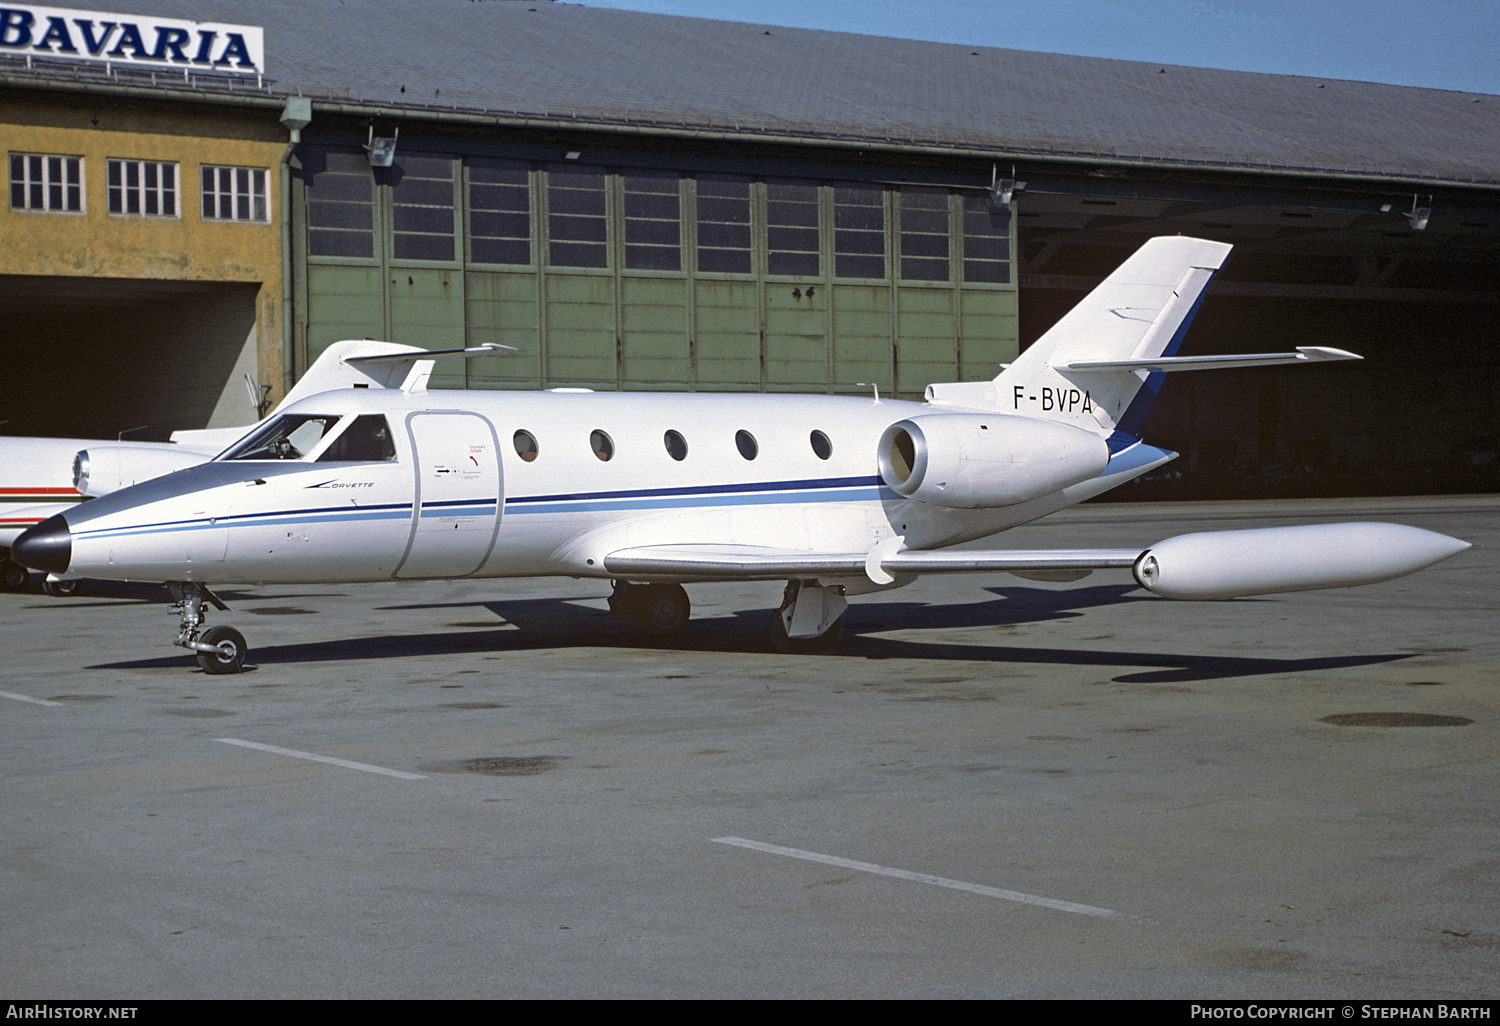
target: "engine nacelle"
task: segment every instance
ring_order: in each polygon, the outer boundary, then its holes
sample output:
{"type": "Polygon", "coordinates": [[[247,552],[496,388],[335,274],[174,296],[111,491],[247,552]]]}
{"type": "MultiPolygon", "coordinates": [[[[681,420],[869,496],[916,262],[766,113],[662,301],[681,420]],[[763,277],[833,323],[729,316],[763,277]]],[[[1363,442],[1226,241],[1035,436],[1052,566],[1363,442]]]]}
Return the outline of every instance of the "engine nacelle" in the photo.
{"type": "Polygon", "coordinates": [[[903,496],[947,507],[972,508],[1005,506],[1044,496],[1097,476],[1110,462],[1106,440],[1071,425],[1000,414],[939,413],[910,418],[888,426],[878,445],[878,466],[884,483],[903,496]]]}
{"type": "Polygon", "coordinates": [[[1393,579],[1423,568],[1471,547],[1466,542],[1412,526],[1383,523],[1345,523],[1199,533],[1171,537],[1142,553],[1132,569],[1139,585],[1167,598],[1212,599],[1362,585],[1393,579]]]}
{"type": "Polygon", "coordinates": [[[207,462],[211,458],[207,454],[166,443],[156,445],[94,446],[78,452],[74,459],[73,474],[74,487],[83,495],[96,498],[122,488],[207,462]]]}

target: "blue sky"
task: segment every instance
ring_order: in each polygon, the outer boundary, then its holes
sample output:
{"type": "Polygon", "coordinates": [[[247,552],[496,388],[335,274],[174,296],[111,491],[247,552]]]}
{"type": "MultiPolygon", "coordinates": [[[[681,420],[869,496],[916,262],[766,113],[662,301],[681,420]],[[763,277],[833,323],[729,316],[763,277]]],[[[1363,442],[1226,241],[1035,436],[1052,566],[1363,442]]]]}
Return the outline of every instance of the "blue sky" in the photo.
{"type": "Polygon", "coordinates": [[[584,0],[585,5],[948,42],[1218,68],[1379,82],[1500,95],[1500,0],[1061,0],[697,0],[584,0]]]}

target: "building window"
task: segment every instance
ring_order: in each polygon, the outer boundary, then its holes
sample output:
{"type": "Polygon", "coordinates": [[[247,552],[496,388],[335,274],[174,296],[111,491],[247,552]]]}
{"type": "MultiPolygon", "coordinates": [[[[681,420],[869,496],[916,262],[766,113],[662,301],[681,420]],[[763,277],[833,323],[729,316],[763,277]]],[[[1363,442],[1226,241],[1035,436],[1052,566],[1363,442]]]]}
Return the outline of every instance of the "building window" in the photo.
{"type": "Polygon", "coordinates": [[[987,195],[967,195],[963,202],[963,281],[975,283],[1007,284],[1011,282],[1010,265],[1010,210],[1004,207],[992,209],[987,195]]]}
{"type": "Polygon", "coordinates": [[[839,184],[833,187],[834,217],[834,247],[835,273],[836,277],[881,279],[885,277],[885,227],[884,188],[877,186],[839,184]]]}
{"type": "Polygon", "coordinates": [[[56,212],[83,212],[82,160],[78,157],[12,153],[10,157],[11,209],[56,212]]]}
{"type": "Polygon", "coordinates": [[[308,251],[310,256],[369,258],[374,257],[374,180],[367,156],[363,152],[310,150],[304,157],[303,171],[306,187],[308,238],[308,251]]]}
{"type": "Polygon", "coordinates": [[[630,269],[665,271],[681,270],[681,227],[680,176],[675,172],[639,170],[622,173],[625,243],[625,268],[630,269]]]}
{"type": "Polygon", "coordinates": [[[696,187],[697,268],[699,272],[751,274],[751,180],[747,177],[706,175],[697,176],[696,187]]]}
{"type": "Polygon", "coordinates": [[[522,161],[495,159],[470,158],[468,165],[468,197],[470,260],[480,263],[531,265],[531,199],[528,164],[522,161]]]}
{"type": "Polygon", "coordinates": [[[554,164],[547,173],[548,233],[548,262],[555,267],[608,268],[608,231],[606,177],[604,168],[579,166],[561,167],[554,164]]]}
{"type": "Polygon", "coordinates": [[[266,188],[266,173],[265,169],[203,165],[202,170],[202,218],[209,220],[223,220],[257,222],[267,222],[269,218],[266,188]]]}
{"type": "Polygon", "coordinates": [[[903,187],[900,191],[900,278],[905,281],[949,281],[951,277],[949,257],[949,199],[947,191],[939,188],[903,187]]]}
{"type": "Polygon", "coordinates": [[[773,275],[818,276],[820,264],[819,230],[820,226],[819,188],[816,184],[787,180],[773,180],[766,183],[767,271],[773,275]]]}
{"type": "Polygon", "coordinates": [[[455,260],[455,228],[454,159],[447,157],[410,155],[402,158],[391,173],[393,230],[394,239],[393,254],[396,259],[451,261],[455,260]]]}
{"type": "Polygon", "coordinates": [[[117,159],[109,159],[107,163],[107,185],[108,209],[111,214],[168,217],[178,217],[177,193],[178,166],[172,163],[117,159]]]}

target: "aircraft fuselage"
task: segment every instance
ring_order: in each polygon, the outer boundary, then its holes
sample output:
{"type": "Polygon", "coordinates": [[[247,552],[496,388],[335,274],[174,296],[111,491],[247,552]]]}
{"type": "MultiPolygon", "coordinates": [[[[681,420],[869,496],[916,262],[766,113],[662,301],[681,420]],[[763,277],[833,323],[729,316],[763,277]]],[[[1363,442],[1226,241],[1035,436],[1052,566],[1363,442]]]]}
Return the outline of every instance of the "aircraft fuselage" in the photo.
{"type": "Polygon", "coordinates": [[[419,392],[343,390],[305,400],[282,411],[339,419],[322,444],[363,416],[381,416],[389,425],[393,459],[340,461],[312,446],[300,459],[224,458],[97,499],[66,514],[72,540],[68,573],[117,579],[176,580],[213,584],[563,575],[609,577],[602,558],[616,549],[655,544],[721,543],[862,552],[898,534],[914,549],[953,544],[1022,523],[1114,486],[1170,456],[1143,445],[1087,483],[999,508],[953,509],[905,498],[881,482],[875,448],[888,425],[934,411],[928,404],[819,396],[532,392],[419,392]]]}

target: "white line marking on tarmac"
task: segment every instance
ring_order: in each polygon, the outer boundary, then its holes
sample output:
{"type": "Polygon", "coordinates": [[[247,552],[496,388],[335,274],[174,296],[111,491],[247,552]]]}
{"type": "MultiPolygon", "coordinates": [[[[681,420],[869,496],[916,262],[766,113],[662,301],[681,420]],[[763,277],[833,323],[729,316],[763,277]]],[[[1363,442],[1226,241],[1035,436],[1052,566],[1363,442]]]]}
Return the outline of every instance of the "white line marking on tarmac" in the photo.
{"type": "Polygon", "coordinates": [[[0,697],[43,706],[60,706],[64,703],[49,700],[45,700],[8,692],[0,691],[0,697]]]}
{"type": "Polygon", "coordinates": [[[406,780],[417,780],[426,779],[424,776],[357,762],[232,738],[217,738],[218,742],[239,746],[256,750],[368,772],[390,776],[406,780]]]}
{"type": "Polygon", "coordinates": [[[970,883],[812,852],[734,837],[711,838],[715,842],[885,876],[974,893],[1009,901],[1039,906],[1072,913],[1099,917],[1123,919],[1128,917],[1107,909],[970,883]]]}

